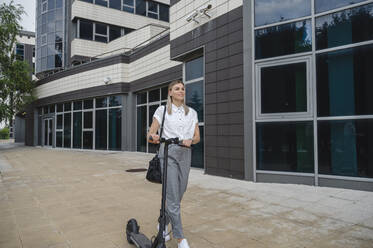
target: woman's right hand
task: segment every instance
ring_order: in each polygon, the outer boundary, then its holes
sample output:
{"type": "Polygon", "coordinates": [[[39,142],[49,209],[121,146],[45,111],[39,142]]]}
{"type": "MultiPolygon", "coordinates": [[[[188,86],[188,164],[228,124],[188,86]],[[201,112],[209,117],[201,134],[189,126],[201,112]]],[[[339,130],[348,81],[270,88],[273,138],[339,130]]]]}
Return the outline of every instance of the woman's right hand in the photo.
{"type": "Polygon", "coordinates": [[[154,134],[150,134],[148,138],[148,142],[155,144],[159,144],[160,143],[159,139],[160,139],[159,135],[154,134]]]}

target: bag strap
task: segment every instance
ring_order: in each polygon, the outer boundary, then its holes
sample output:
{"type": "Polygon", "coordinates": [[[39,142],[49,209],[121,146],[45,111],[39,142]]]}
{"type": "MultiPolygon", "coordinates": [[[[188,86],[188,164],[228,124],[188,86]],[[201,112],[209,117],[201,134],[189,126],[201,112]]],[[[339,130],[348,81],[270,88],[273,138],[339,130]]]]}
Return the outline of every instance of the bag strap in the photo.
{"type": "MultiPolygon", "coordinates": [[[[166,104],[164,107],[164,113],[163,114],[161,127],[160,134],[160,139],[162,136],[164,123],[166,110],[168,110],[166,108],[166,104]]],[[[158,153],[160,146],[160,144],[159,144],[157,149],[157,153],[158,153]]]]}

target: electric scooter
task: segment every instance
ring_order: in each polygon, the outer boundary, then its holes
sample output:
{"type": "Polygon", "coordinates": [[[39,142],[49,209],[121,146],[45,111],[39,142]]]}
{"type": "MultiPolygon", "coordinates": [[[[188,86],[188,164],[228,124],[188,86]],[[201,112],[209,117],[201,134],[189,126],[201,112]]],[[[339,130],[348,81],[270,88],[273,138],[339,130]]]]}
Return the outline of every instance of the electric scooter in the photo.
{"type": "Polygon", "coordinates": [[[128,221],[126,228],[127,241],[132,244],[139,248],[166,248],[165,242],[165,238],[163,236],[166,224],[165,208],[166,198],[167,177],[168,157],[168,146],[171,144],[182,144],[182,141],[177,138],[173,138],[169,139],[161,138],[159,143],[165,143],[164,150],[164,165],[162,179],[162,194],[160,215],[159,219],[160,227],[157,235],[153,241],[145,236],[143,233],[139,232],[140,227],[135,219],[133,218],[128,221]]]}

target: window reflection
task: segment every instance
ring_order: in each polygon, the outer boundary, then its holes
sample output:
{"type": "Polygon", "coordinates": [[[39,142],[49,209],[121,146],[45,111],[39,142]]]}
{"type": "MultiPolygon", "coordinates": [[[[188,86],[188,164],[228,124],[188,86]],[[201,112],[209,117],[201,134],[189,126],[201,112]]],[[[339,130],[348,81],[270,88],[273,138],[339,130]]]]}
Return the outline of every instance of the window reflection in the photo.
{"type": "Polygon", "coordinates": [[[325,11],[342,7],[352,4],[353,4],[365,1],[366,0],[315,0],[315,7],[316,13],[319,13],[325,11]]]}
{"type": "Polygon", "coordinates": [[[316,19],[316,41],[317,49],[323,49],[359,42],[365,41],[373,39],[373,4],[363,6],[346,10],[317,18],[316,19]]]}
{"type": "Polygon", "coordinates": [[[307,112],[307,66],[305,62],[298,63],[269,67],[261,68],[261,114],[270,113],[280,113],[303,112],[307,112]]]}
{"type": "Polygon", "coordinates": [[[313,127],[312,122],[278,122],[276,123],[257,123],[257,169],[262,170],[280,171],[299,172],[305,172],[312,173],[314,170],[313,127]]]}
{"type": "Polygon", "coordinates": [[[365,177],[373,178],[373,120],[343,120],[339,121],[318,121],[319,171],[320,174],[324,174],[344,176],[365,177]]]}
{"type": "Polygon", "coordinates": [[[186,90],[185,88],[186,94],[186,104],[191,107],[197,112],[198,116],[198,120],[199,122],[203,122],[203,115],[204,117],[203,110],[203,81],[198,81],[198,82],[186,84],[186,90]]]}
{"type": "Polygon", "coordinates": [[[311,15],[311,0],[280,0],[282,1],[274,0],[255,0],[255,26],[259,26],[288,20],[311,15]]]}
{"type": "Polygon", "coordinates": [[[256,59],[259,59],[271,57],[291,54],[309,51],[311,51],[312,47],[312,35],[311,22],[312,21],[308,20],[292,23],[261,29],[255,31],[255,55],[256,59]]]}
{"type": "Polygon", "coordinates": [[[203,57],[199,57],[199,58],[189,61],[185,63],[185,80],[187,81],[203,77],[203,57]]]}
{"type": "Polygon", "coordinates": [[[373,45],[370,45],[361,47],[348,49],[318,55],[316,64],[317,70],[317,98],[318,102],[317,107],[319,116],[332,116],[355,115],[364,115],[373,114],[373,100],[372,96],[373,90],[373,76],[371,66],[373,63],[373,45]]]}

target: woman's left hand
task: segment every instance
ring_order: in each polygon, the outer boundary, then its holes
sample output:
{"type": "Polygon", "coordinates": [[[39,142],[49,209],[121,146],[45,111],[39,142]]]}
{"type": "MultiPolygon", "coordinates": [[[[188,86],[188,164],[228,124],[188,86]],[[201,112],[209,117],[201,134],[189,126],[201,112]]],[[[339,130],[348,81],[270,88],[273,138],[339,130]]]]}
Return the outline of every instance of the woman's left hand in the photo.
{"type": "Polygon", "coordinates": [[[192,142],[191,138],[190,140],[183,140],[182,142],[183,146],[190,147],[192,143],[192,142]]]}

